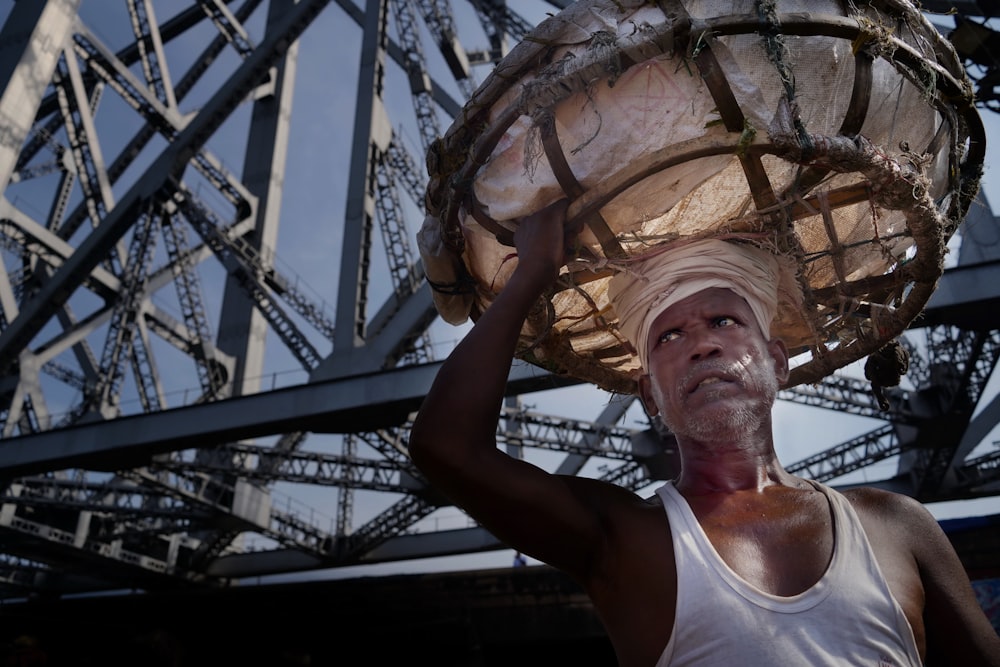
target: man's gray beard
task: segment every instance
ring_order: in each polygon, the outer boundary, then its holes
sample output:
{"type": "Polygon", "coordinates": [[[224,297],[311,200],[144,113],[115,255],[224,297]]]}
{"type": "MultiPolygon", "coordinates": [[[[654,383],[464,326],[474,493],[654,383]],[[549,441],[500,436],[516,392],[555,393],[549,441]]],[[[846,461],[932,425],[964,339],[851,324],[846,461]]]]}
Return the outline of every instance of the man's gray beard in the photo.
{"type": "Polygon", "coordinates": [[[673,424],[665,419],[664,424],[678,437],[705,442],[726,440],[730,441],[751,435],[757,432],[765,422],[775,401],[779,387],[772,363],[757,365],[755,372],[745,378],[748,389],[758,389],[759,396],[752,401],[744,401],[733,404],[727,403],[725,408],[719,407],[688,417],[680,424],[673,424]]]}

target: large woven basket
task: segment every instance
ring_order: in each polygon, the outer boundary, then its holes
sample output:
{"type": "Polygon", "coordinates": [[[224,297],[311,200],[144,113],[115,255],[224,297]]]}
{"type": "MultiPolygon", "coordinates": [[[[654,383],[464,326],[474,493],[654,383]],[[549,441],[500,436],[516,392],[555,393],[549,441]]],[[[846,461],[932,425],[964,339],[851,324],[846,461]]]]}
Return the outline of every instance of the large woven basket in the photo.
{"type": "Polygon", "coordinates": [[[453,325],[477,318],[502,290],[516,263],[511,244],[515,220],[561,198],[570,199],[569,217],[586,225],[579,251],[524,325],[518,355],[553,372],[575,376],[613,392],[634,393],[639,361],[619,331],[607,297],[608,277],[637,259],[670,245],[705,237],[745,239],[793,258],[803,302],[782,307],[771,333],[784,338],[794,356],[789,386],[814,381],[885,346],[917,318],[941,277],[947,245],[977,193],[985,149],[983,126],[975,109],[973,88],[954,49],[908,1],[882,0],[860,3],[823,0],[663,0],[659,2],[582,0],[542,22],[501,61],[428,155],[427,217],[417,239],[438,310],[453,325]]]}

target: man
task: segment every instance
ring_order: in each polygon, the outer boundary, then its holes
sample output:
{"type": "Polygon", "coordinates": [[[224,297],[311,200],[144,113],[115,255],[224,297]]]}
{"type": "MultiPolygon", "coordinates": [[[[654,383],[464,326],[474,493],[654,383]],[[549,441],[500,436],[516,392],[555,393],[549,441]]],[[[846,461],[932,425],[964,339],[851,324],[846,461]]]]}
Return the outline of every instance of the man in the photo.
{"type": "Polygon", "coordinates": [[[782,341],[767,337],[777,282],[760,287],[760,277],[771,269],[760,251],[724,247],[722,260],[660,257],[658,266],[712,264],[702,275],[668,275],[638,283],[626,277],[617,284],[615,307],[644,364],[638,392],[650,416],[659,416],[676,436],[682,465],[680,475],[646,500],[621,487],[586,478],[551,474],[501,451],[494,440],[499,412],[520,326],[534,303],[556,277],[575,234],[565,228],[565,201],[521,220],[514,237],[519,261],[506,287],[445,362],[421,409],[411,433],[410,454],[431,483],[504,542],[573,576],[591,597],[623,667],[666,665],[919,665],[1000,665],[1000,641],[977,602],[960,562],[935,520],[915,500],[871,488],[842,494],[785,472],[774,453],[770,413],[780,384],[788,375],[788,353],[782,341]]]}

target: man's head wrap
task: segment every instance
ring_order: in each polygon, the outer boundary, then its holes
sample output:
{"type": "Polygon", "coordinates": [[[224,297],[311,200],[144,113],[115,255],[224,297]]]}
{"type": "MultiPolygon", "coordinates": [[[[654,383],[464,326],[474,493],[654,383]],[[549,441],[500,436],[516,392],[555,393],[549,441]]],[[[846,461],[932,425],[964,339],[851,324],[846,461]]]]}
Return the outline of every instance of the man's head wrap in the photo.
{"type": "Polygon", "coordinates": [[[628,270],[616,274],[610,281],[609,292],[611,303],[619,319],[619,329],[636,349],[643,369],[648,369],[648,337],[653,321],[670,306],[698,292],[714,287],[730,289],[747,301],[763,334],[768,337],[778,306],[778,292],[781,279],[779,262],[774,254],[745,243],[705,239],[653,254],[629,265],[628,270]]]}

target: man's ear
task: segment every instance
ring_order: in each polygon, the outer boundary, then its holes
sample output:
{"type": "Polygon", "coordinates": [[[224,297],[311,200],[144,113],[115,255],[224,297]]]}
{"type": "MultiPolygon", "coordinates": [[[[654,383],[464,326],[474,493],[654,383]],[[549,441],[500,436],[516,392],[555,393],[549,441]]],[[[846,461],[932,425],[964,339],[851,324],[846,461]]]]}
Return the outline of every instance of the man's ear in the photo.
{"type": "Polygon", "coordinates": [[[782,387],[788,379],[790,373],[789,362],[789,354],[784,341],[779,338],[773,338],[767,342],[768,350],[775,362],[775,373],[779,383],[782,387]]]}
{"type": "Polygon", "coordinates": [[[650,374],[643,374],[639,376],[638,384],[639,396],[643,404],[648,416],[652,417],[658,414],[658,407],[653,399],[650,374]]]}

